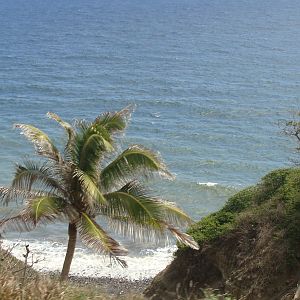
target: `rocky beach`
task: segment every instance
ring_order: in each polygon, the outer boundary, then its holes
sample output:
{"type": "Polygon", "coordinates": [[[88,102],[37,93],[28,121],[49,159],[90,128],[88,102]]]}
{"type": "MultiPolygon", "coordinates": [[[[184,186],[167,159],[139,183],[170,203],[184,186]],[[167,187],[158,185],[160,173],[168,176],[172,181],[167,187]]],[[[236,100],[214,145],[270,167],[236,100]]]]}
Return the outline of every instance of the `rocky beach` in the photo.
{"type": "Polygon", "coordinates": [[[86,286],[90,285],[110,295],[116,296],[130,294],[142,294],[146,287],[151,283],[152,279],[134,280],[129,280],[122,278],[98,277],[88,277],[74,276],[70,276],[69,281],[72,283],[78,284],[80,286],[86,286]]]}

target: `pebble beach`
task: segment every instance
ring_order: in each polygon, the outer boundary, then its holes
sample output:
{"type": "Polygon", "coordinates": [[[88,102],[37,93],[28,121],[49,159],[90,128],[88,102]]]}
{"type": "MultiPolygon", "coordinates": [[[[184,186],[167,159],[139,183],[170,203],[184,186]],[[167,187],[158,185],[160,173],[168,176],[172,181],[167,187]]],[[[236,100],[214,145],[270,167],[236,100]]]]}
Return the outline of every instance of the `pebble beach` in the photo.
{"type": "Polygon", "coordinates": [[[129,280],[122,278],[98,277],[88,277],[74,276],[70,276],[69,281],[76,284],[81,285],[91,285],[97,287],[97,289],[102,290],[108,294],[114,296],[133,293],[138,294],[142,293],[151,282],[153,278],[149,278],[140,280],[129,280]]]}

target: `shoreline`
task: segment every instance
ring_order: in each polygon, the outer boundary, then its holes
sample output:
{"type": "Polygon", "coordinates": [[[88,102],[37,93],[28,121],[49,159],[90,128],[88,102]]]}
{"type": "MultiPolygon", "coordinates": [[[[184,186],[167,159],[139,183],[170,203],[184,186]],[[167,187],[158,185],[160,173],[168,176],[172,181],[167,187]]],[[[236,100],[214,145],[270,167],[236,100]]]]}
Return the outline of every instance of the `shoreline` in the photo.
{"type": "MultiPolygon", "coordinates": [[[[153,279],[153,278],[136,279],[132,280],[121,277],[117,278],[105,276],[94,277],[92,276],[87,276],[69,275],[68,279],[66,282],[72,285],[83,287],[89,287],[94,288],[104,293],[108,294],[112,296],[119,296],[133,293],[134,294],[142,294],[145,289],[149,286],[153,279]]],[[[55,279],[59,279],[60,273],[58,272],[37,272],[41,275],[55,279]]]]}
{"type": "Polygon", "coordinates": [[[99,277],[72,276],[71,274],[67,282],[74,284],[81,286],[86,286],[91,285],[97,287],[97,289],[101,290],[106,293],[115,296],[122,295],[130,293],[138,293],[142,294],[145,289],[149,286],[153,278],[149,278],[137,280],[131,280],[123,278],[99,277]]]}

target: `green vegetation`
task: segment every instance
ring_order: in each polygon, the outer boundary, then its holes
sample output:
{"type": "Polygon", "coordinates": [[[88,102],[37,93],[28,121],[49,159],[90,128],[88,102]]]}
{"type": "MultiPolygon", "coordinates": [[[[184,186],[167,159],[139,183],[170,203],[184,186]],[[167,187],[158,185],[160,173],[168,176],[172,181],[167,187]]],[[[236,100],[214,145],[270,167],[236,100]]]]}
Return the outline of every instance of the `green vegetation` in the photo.
{"type": "MultiPolygon", "coordinates": [[[[188,232],[200,245],[206,242],[217,238],[235,229],[243,223],[251,224],[269,221],[274,224],[277,233],[284,232],[284,236],[287,240],[289,245],[289,253],[292,260],[299,256],[297,246],[300,242],[300,168],[293,168],[291,169],[282,169],[273,171],[266,175],[259,184],[243,190],[232,196],[221,210],[206,217],[196,224],[192,225],[188,232]]],[[[276,231],[273,236],[276,238],[276,231]]]]}
{"type": "Polygon", "coordinates": [[[225,294],[226,295],[222,295],[218,293],[219,292],[209,288],[204,290],[203,289],[204,294],[204,298],[201,299],[208,300],[234,300],[236,299],[232,297],[225,294]]]}
{"type": "Polygon", "coordinates": [[[45,224],[59,220],[63,220],[69,223],[69,238],[67,250],[61,276],[62,281],[68,277],[78,234],[84,244],[94,250],[108,255],[123,266],[127,263],[118,257],[127,254],[126,250],[103,229],[96,221],[96,217],[101,217],[110,221],[114,230],[119,230],[122,234],[149,240],[156,238],[164,238],[167,231],[172,233],[179,241],[197,250],[198,246],[192,238],[175,227],[187,224],[191,221],[186,214],[172,203],[160,199],[149,194],[143,183],[153,175],[158,174],[164,177],[172,177],[165,165],[156,153],[139,145],[133,145],[121,153],[117,152],[117,137],[125,131],[132,110],[128,107],[118,112],[106,113],[99,116],[92,122],[81,120],[71,125],[55,114],[48,112],[48,116],[64,128],[67,137],[62,153],[54,144],[48,135],[39,129],[31,125],[19,124],[15,125],[30,142],[35,146],[36,154],[43,159],[38,161],[26,160],[21,164],[17,164],[14,178],[10,187],[0,189],[3,203],[7,204],[13,200],[25,202],[25,208],[16,215],[7,218],[1,221],[0,226],[1,230],[15,229],[21,231],[33,230],[39,222],[45,224]]]}

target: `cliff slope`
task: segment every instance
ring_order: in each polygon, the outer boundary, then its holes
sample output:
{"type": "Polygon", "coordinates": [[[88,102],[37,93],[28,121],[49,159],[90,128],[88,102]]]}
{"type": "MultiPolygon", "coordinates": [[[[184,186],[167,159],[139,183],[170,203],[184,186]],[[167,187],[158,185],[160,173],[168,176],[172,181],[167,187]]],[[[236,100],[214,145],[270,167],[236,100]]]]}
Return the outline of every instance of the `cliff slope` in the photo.
{"type": "Polygon", "coordinates": [[[261,180],[259,184],[241,191],[228,200],[223,209],[204,218],[189,229],[189,233],[200,243],[200,250],[196,251],[188,248],[180,248],[177,252],[174,261],[164,270],[155,277],[152,283],[145,292],[146,296],[152,299],[191,299],[203,296],[202,289],[209,287],[217,289],[222,293],[228,293],[237,299],[275,299],[292,299],[295,292],[300,276],[300,169],[284,169],[271,172],[261,180]]]}

